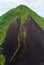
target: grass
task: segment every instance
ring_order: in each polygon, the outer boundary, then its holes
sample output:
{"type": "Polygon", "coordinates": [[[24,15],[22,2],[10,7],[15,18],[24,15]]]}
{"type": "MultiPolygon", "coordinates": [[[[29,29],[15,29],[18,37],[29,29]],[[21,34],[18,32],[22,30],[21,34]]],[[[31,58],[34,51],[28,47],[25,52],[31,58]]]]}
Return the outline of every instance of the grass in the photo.
{"type": "Polygon", "coordinates": [[[5,59],[5,57],[4,56],[0,56],[0,65],[4,65],[5,59]]]}

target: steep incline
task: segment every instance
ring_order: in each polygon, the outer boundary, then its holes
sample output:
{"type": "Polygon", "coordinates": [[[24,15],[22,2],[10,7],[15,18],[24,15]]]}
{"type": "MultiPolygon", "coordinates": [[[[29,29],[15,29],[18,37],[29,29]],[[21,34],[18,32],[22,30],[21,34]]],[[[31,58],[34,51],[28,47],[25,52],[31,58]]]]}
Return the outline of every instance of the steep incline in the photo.
{"type": "Polygon", "coordinates": [[[43,18],[38,15],[33,11],[26,6],[25,5],[21,5],[9,11],[0,17],[0,44],[2,44],[2,42],[3,42],[6,35],[6,34],[9,24],[19,16],[21,16],[21,20],[23,24],[26,19],[27,19],[27,15],[31,16],[42,28],[43,30],[44,28],[44,22],[43,18]]]}
{"type": "Polygon", "coordinates": [[[44,36],[43,31],[39,25],[34,21],[32,17],[28,16],[27,17],[27,21],[26,19],[24,23],[21,22],[21,16],[20,18],[18,17],[15,21],[11,23],[7,32],[7,34],[4,42],[2,48],[3,46],[3,54],[5,55],[6,59],[5,65],[41,65],[43,63],[44,65],[44,36]],[[19,45],[20,45],[20,46],[19,47],[19,45]]]}

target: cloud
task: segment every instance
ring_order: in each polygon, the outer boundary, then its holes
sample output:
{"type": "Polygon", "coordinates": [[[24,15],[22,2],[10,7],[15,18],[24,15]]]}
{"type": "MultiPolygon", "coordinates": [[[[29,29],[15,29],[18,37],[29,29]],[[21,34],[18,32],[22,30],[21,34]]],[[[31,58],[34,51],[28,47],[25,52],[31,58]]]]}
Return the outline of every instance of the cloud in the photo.
{"type": "Polygon", "coordinates": [[[35,2],[30,5],[30,8],[40,15],[41,16],[43,16],[44,18],[44,0],[36,0],[35,2]]]}
{"type": "Polygon", "coordinates": [[[23,4],[23,0],[9,0],[9,2],[19,4],[23,4]]]}

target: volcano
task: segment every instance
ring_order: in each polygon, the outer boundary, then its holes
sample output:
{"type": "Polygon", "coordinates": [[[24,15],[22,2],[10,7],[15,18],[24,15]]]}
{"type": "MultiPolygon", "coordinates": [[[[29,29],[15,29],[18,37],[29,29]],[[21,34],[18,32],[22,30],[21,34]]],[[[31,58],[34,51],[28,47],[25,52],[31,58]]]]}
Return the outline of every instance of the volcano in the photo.
{"type": "Polygon", "coordinates": [[[42,29],[41,28],[35,21],[31,16],[27,16],[27,18],[23,24],[21,21],[21,17],[17,17],[16,20],[15,20],[11,23],[10,24],[6,35],[5,40],[2,45],[3,50],[2,54],[3,52],[3,54],[6,58],[5,65],[44,65],[44,34],[42,29]]]}
{"type": "Polygon", "coordinates": [[[19,16],[21,17],[22,24],[27,18],[27,16],[31,16],[42,29],[44,30],[44,18],[40,17],[39,15],[29,8],[27,6],[23,5],[21,5],[17,6],[17,7],[10,10],[1,16],[0,17],[0,44],[1,46],[6,36],[6,33],[8,29],[10,23],[14,20],[19,16]]]}

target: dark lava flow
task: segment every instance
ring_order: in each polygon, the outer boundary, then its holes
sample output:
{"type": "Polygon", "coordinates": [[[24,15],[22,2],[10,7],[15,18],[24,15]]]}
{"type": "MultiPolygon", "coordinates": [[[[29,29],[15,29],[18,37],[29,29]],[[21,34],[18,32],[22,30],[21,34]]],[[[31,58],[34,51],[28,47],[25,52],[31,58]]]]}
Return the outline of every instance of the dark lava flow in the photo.
{"type": "Polygon", "coordinates": [[[20,27],[20,20],[21,22],[20,17],[17,18],[17,19],[10,24],[6,37],[4,43],[2,44],[3,52],[2,51],[3,55],[5,55],[6,58],[5,65],[11,65],[10,62],[10,60],[13,54],[16,50],[18,45],[18,38],[17,40],[18,36],[20,27]]]}
{"type": "Polygon", "coordinates": [[[4,54],[6,58],[5,65],[44,65],[44,33],[40,26],[29,16],[28,16],[26,21],[25,24],[22,25],[22,31],[20,32],[22,32],[20,36],[20,44],[21,46],[18,52],[11,62],[10,61],[11,58],[13,54],[16,50],[16,49],[18,46],[18,36],[20,28],[20,26],[21,18],[19,17],[13,22],[10,24],[6,37],[4,42],[2,46],[3,48],[3,54],[4,54]],[[25,36],[24,34],[25,32],[25,36]]]}

